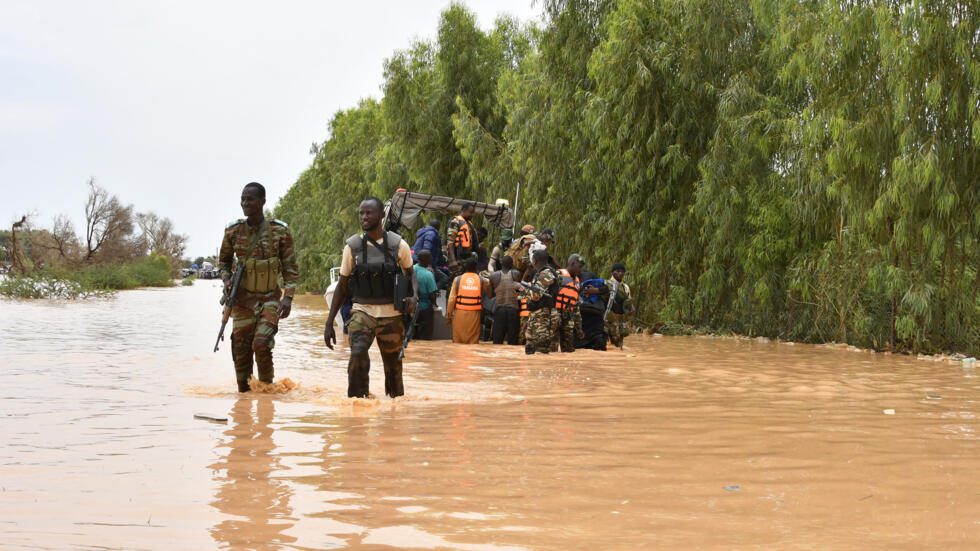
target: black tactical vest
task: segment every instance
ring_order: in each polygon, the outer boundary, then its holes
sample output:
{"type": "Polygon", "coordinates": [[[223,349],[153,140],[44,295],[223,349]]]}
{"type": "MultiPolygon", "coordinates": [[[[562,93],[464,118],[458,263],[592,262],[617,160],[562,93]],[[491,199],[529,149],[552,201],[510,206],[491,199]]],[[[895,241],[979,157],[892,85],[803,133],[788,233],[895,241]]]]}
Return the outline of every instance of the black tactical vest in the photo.
{"type": "Polygon", "coordinates": [[[391,304],[395,302],[396,277],[402,272],[397,260],[402,238],[395,232],[385,232],[382,245],[374,242],[365,234],[352,236],[346,241],[354,258],[355,265],[349,281],[349,290],[353,302],[365,304],[391,304]]]}

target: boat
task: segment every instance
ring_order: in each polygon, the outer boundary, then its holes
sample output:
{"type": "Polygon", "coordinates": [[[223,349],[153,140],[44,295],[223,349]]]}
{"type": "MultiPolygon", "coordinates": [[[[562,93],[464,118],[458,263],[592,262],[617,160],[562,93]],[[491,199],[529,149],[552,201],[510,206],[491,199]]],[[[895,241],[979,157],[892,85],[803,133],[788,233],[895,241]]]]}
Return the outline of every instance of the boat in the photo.
{"type": "MultiPolygon", "coordinates": [[[[508,201],[501,199],[492,204],[468,199],[434,195],[398,189],[384,205],[384,223],[387,230],[401,233],[401,230],[413,230],[420,224],[423,213],[437,213],[451,217],[459,214],[463,205],[473,203],[477,214],[482,215],[487,223],[498,229],[512,228],[515,222],[515,213],[510,207],[508,201]]],[[[445,318],[447,295],[447,290],[440,290],[436,299],[433,334],[433,340],[451,339],[452,334],[451,325],[445,318]]],[[[330,284],[323,295],[327,305],[331,304],[334,291],[339,281],[339,266],[330,269],[330,284]]],[[[338,315],[335,321],[340,333],[344,322],[338,315]]]]}

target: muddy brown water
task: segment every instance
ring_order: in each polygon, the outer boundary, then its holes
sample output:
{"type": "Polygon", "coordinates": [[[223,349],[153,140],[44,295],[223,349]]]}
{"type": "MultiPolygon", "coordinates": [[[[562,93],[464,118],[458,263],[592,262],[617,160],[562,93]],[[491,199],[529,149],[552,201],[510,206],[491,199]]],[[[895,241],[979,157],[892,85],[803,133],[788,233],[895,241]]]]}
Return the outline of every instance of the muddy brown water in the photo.
{"type": "MultiPolygon", "coordinates": [[[[825,347],[724,339],[631,337],[625,350],[525,357],[518,348],[413,342],[407,354],[405,399],[352,400],[344,399],[346,351],[328,351],[319,340],[326,313],[320,297],[300,297],[276,341],[277,374],[301,384],[287,395],[236,395],[228,343],[215,355],[211,351],[217,328],[216,284],[201,280],[194,287],[124,292],[113,298],[72,303],[0,301],[0,354],[4,384],[0,388],[0,549],[119,549],[453,549],[485,551],[528,549],[775,549],[980,548],[980,451],[976,413],[980,384],[972,368],[825,347]],[[193,419],[198,412],[228,416],[226,425],[193,419]]],[[[372,390],[383,395],[383,379],[375,351],[372,390]]]]}

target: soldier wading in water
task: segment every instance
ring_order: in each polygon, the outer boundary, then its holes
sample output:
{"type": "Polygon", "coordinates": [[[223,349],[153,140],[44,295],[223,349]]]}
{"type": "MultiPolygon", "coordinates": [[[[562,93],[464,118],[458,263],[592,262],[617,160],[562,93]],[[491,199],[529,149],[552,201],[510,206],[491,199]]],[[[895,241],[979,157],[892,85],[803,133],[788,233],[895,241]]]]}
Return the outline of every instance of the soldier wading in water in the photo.
{"type": "Polygon", "coordinates": [[[225,287],[225,295],[229,295],[233,268],[233,259],[245,266],[239,291],[231,310],[233,322],[231,347],[239,393],[249,391],[249,379],[253,372],[253,357],[258,369],[258,380],[272,384],[274,376],[272,351],[279,320],[289,316],[299,274],[292,237],[285,222],[277,220],[266,220],[263,213],[265,202],[265,187],[253,181],[243,188],[240,203],[245,219],[239,219],[227,226],[219,252],[219,268],[225,287]],[[279,286],[280,275],[283,281],[283,290],[279,286]]]}
{"type": "Polygon", "coordinates": [[[385,231],[382,224],[383,205],[379,198],[372,197],[361,201],[359,208],[359,221],[364,234],[351,236],[346,242],[343,252],[339,281],[334,293],[324,331],[324,342],[331,350],[336,342],[334,323],[341,306],[350,294],[354,303],[347,327],[351,349],[348,367],[348,397],[369,397],[369,377],[370,361],[368,353],[373,340],[377,338],[384,366],[385,378],[385,393],[393,398],[404,394],[400,353],[405,330],[401,310],[411,313],[414,309],[417,284],[413,277],[413,262],[409,245],[396,233],[385,231]]]}
{"type": "Polygon", "coordinates": [[[562,281],[561,275],[549,265],[549,257],[547,251],[540,248],[530,255],[533,268],[532,285],[533,289],[524,291],[530,315],[527,325],[525,338],[526,342],[525,349],[526,354],[543,353],[549,353],[559,327],[560,319],[559,311],[555,309],[556,299],[561,289],[562,281]]]}

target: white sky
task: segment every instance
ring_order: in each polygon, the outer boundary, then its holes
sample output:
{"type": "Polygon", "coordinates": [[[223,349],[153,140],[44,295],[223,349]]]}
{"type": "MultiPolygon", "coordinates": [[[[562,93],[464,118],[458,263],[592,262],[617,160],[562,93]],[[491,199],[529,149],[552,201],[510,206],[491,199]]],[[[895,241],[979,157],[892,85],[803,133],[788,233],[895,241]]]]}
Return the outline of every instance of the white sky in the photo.
{"type": "MultiPolygon", "coordinates": [[[[82,230],[87,178],[95,176],[97,183],[140,211],[151,210],[174,221],[177,230],[190,236],[186,257],[214,254],[226,223],[241,216],[237,198],[243,185],[252,180],[265,184],[270,208],[310,163],[309,146],[327,138],[327,123],[336,110],[354,107],[362,97],[380,97],[384,60],[416,39],[434,39],[439,15],[450,1],[157,1],[0,1],[0,226],[7,226],[22,214],[34,213],[36,226],[49,227],[54,216],[65,213],[82,230]]],[[[485,30],[501,12],[526,20],[539,19],[540,7],[531,0],[465,0],[485,30]]]]}

